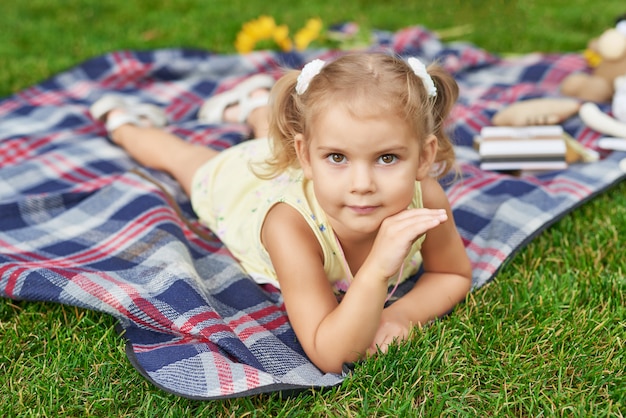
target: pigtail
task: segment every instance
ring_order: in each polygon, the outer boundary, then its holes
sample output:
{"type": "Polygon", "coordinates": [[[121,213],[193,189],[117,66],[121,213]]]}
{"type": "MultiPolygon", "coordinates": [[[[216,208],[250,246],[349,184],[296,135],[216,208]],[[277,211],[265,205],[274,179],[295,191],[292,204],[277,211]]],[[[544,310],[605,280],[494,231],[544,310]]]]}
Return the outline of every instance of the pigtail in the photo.
{"type": "Polygon", "coordinates": [[[295,92],[296,80],[301,71],[295,70],[289,70],[276,83],[271,90],[269,104],[271,111],[269,126],[269,138],[272,149],[272,154],[264,163],[263,170],[254,170],[257,176],[264,179],[273,178],[289,168],[294,168],[298,166],[298,161],[294,145],[294,139],[295,135],[302,132],[299,100],[295,92]]]}
{"type": "Polygon", "coordinates": [[[458,98],[459,93],[459,89],[458,85],[450,73],[437,64],[431,64],[428,68],[428,73],[432,78],[437,89],[437,94],[433,99],[432,113],[434,122],[434,134],[438,140],[438,151],[435,161],[439,167],[436,173],[437,178],[442,177],[452,169],[454,165],[455,156],[452,142],[446,131],[445,123],[452,109],[458,98]]]}

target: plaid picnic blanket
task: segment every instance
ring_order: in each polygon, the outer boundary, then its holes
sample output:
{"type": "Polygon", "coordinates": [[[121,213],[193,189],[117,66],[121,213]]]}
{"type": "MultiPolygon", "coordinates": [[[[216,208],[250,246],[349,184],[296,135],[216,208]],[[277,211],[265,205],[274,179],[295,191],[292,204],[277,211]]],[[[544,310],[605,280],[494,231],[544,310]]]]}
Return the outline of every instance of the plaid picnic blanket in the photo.
{"type": "MultiPolygon", "coordinates": [[[[257,393],[330,387],[341,383],[346,375],[323,374],[306,358],[288,322],[279,292],[270,286],[258,286],[245,276],[218,240],[198,223],[186,197],[168,176],[136,168],[136,163],[106,139],[104,128],[89,117],[88,106],[104,94],[113,92],[165,107],[171,131],[192,142],[226,148],[249,134],[242,125],[205,126],[195,119],[203,100],[257,72],[279,75],[283,67],[299,67],[313,58],[328,58],[341,52],[323,50],[288,53],[258,52],[243,56],[214,54],[197,50],[164,49],[149,51],[119,51],[91,59],[48,80],[0,101],[0,296],[21,300],[54,301],[114,315],[128,343],[127,356],[140,373],[163,390],[194,399],[216,399],[257,393]]],[[[441,63],[456,76],[462,91],[450,121],[463,174],[461,181],[446,185],[456,220],[474,267],[474,289],[491,280],[505,261],[537,234],[567,212],[624,178],[617,165],[624,154],[603,155],[602,162],[570,166],[566,171],[519,178],[478,170],[472,139],[499,108],[519,100],[558,95],[558,85],[566,74],[586,68],[579,54],[536,54],[504,59],[466,43],[444,43],[424,28],[412,27],[395,33],[377,32],[373,47],[441,63]]],[[[575,117],[562,124],[567,132],[592,149],[598,136],[575,117]]]]}

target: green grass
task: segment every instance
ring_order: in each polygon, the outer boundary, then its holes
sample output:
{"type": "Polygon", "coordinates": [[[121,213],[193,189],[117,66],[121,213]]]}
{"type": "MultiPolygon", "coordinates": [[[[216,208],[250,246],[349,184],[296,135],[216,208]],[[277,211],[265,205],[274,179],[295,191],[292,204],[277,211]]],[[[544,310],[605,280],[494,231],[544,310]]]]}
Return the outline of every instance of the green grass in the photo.
{"type": "MultiPolygon", "coordinates": [[[[568,214],[531,243],[503,268],[494,282],[476,292],[449,317],[417,332],[414,339],[380,358],[365,362],[341,387],[321,393],[306,393],[284,400],[278,394],[212,402],[193,401],[167,394],[145,381],[126,359],[123,342],[114,332],[115,321],[107,315],[60,305],[0,300],[0,416],[300,416],[304,415],[355,416],[624,416],[626,412],[626,293],[624,237],[626,233],[626,182],[568,214]]],[[[0,95],[12,94],[91,57],[113,50],[184,46],[229,53],[240,23],[266,13],[295,30],[312,16],[320,16],[326,24],[352,20],[369,27],[392,30],[419,24],[439,31],[469,24],[472,30],[461,38],[495,52],[580,51],[590,37],[600,33],[619,14],[625,12],[622,0],[605,1],[577,0],[520,1],[428,0],[418,2],[357,0],[308,2],[243,0],[175,0],[153,1],[35,0],[3,4],[0,16],[0,95]]]]}

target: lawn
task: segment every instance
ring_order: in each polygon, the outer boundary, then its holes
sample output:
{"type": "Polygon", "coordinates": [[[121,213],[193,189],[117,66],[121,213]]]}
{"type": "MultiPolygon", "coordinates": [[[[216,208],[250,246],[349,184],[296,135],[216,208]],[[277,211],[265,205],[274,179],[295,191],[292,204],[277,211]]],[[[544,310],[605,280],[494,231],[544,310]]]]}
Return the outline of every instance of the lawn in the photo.
{"type": "MultiPolygon", "coordinates": [[[[626,251],[623,246],[626,229],[626,181],[619,186],[581,206],[549,228],[506,264],[492,283],[474,292],[451,316],[417,332],[412,340],[382,357],[365,362],[342,386],[322,393],[305,393],[286,399],[276,394],[213,402],[192,401],[163,392],[144,380],[126,359],[123,340],[116,335],[114,318],[102,314],[54,304],[17,302],[0,298],[0,416],[327,416],[626,416],[626,251]]],[[[597,0],[493,1],[464,0],[382,1],[365,0],[313,1],[295,5],[293,1],[145,0],[35,0],[3,4],[0,16],[0,96],[9,95],[94,56],[117,49],[149,49],[163,47],[190,47],[234,54],[233,42],[242,23],[266,13],[295,30],[311,17],[320,17],[326,25],[352,20],[365,27],[393,30],[418,24],[439,31],[451,40],[464,39],[493,52],[510,53],[582,51],[588,39],[610,26],[617,15],[626,12],[623,0],[608,0],[599,7],[597,0]]]]}

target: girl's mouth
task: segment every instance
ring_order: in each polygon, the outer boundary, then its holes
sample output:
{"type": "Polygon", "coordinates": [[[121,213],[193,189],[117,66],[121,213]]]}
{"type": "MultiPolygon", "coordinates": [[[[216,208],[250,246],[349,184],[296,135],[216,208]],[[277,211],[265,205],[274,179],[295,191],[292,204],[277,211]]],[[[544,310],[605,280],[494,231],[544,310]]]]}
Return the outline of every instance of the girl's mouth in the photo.
{"type": "Polygon", "coordinates": [[[348,206],[348,208],[352,210],[354,212],[360,215],[366,215],[371,213],[375,211],[378,207],[379,206],[348,206]]]}

